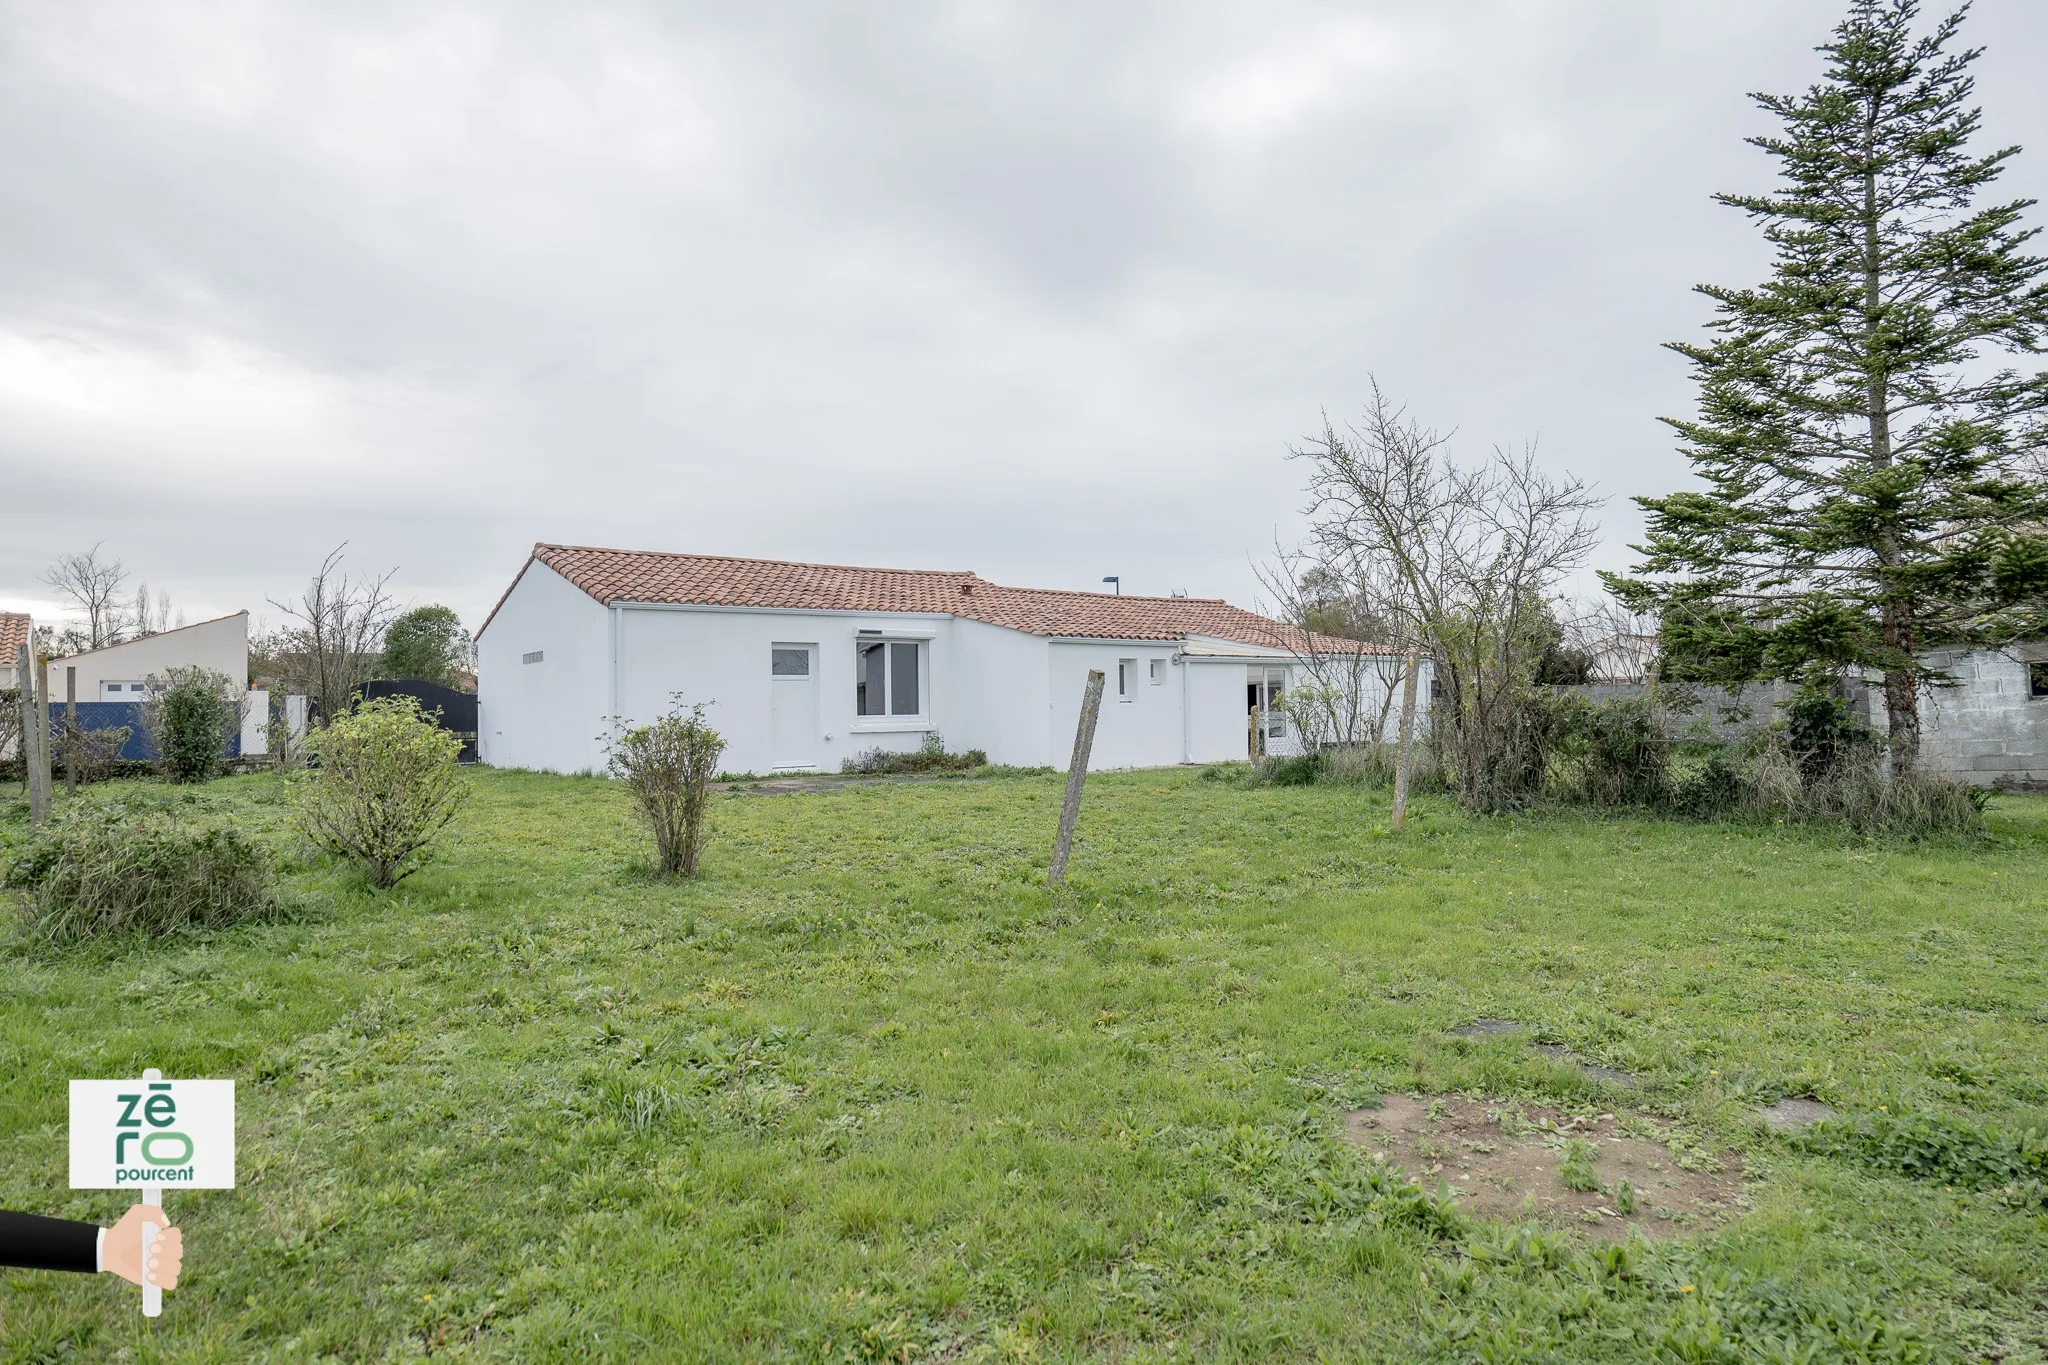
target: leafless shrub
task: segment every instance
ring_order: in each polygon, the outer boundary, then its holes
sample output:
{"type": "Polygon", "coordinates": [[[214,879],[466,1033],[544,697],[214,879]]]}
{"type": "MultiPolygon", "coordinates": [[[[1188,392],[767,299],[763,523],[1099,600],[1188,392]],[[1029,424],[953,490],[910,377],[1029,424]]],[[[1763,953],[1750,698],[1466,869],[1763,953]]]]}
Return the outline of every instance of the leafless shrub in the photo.
{"type": "Polygon", "coordinates": [[[704,722],[702,702],[685,708],[678,697],[674,709],[649,725],[628,729],[609,738],[609,771],[627,786],[654,835],[662,874],[695,876],[707,836],[711,789],[725,745],[724,738],[704,722]]]}
{"type": "Polygon", "coordinates": [[[293,622],[260,643],[261,653],[289,690],[309,696],[323,724],[347,709],[359,688],[372,677],[380,657],[384,633],[397,611],[387,587],[395,569],[373,578],[354,578],[341,569],[345,542],[327,555],[299,598],[270,602],[293,622]]]}

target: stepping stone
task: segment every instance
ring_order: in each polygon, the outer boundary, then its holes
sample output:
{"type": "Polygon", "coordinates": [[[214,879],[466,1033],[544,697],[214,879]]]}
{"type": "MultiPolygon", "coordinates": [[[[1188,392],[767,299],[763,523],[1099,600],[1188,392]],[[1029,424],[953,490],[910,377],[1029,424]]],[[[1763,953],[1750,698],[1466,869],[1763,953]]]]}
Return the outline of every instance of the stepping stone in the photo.
{"type": "Polygon", "coordinates": [[[1760,1114],[1768,1128],[1774,1132],[1788,1132],[1833,1118],[1836,1112],[1827,1104],[1807,1098],[1785,1098],[1761,1110],[1760,1114]]]}
{"type": "Polygon", "coordinates": [[[1465,1038],[1488,1038],[1509,1036],[1526,1031],[1528,1026],[1513,1020],[1482,1018],[1449,1030],[1449,1036],[1465,1038]]]}

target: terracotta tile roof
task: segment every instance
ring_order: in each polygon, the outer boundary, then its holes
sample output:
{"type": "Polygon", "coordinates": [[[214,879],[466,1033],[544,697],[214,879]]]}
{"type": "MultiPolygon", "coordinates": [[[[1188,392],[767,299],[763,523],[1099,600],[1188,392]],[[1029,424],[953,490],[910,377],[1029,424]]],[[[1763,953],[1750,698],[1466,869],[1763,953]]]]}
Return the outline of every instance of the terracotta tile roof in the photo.
{"type": "MultiPolygon", "coordinates": [[[[544,563],[602,604],[616,601],[951,615],[1039,635],[1109,639],[1174,640],[1193,635],[1284,649],[1304,647],[1302,632],[1215,599],[1145,597],[1006,587],[966,571],[901,570],[547,544],[536,544],[530,560],[544,563]]],[[[1315,635],[1314,646],[1322,652],[1382,652],[1379,647],[1315,635]]]]}
{"type": "Polygon", "coordinates": [[[4,681],[0,681],[0,686],[13,686],[13,673],[20,646],[28,641],[33,617],[22,613],[0,612],[0,672],[5,674],[4,681]]]}

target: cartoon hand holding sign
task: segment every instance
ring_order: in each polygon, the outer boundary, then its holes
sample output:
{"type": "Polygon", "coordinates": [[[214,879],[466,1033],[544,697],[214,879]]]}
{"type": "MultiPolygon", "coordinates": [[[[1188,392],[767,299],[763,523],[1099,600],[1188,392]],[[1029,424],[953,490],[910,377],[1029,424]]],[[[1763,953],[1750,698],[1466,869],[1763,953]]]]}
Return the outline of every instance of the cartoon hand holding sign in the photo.
{"type": "Polygon", "coordinates": [[[74,1080],[70,1082],[70,1186],[75,1189],[140,1189],[141,1201],[104,1235],[97,1254],[100,1266],[143,1286],[145,1316],[160,1315],[162,1287],[174,1287],[182,1259],[182,1237],[161,1211],[162,1188],[215,1189],[234,1187],[234,1082],[230,1080],[165,1080],[152,1068],[139,1080],[74,1080]]]}

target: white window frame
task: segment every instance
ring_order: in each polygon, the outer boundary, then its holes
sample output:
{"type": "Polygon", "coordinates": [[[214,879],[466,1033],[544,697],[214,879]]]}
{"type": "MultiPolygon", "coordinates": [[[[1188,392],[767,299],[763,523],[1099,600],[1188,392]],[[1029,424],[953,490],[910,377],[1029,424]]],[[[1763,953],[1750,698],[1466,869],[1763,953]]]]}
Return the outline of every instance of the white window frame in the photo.
{"type": "Polygon", "coordinates": [[[1135,701],[1135,689],[1138,660],[1134,658],[1118,659],[1117,679],[1118,683],[1118,701],[1124,703],[1129,703],[1135,701]]]}
{"type": "Polygon", "coordinates": [[[1148,673],[1150,685],[1159,686],[1164,684],[1167,668],[1167,661],[1163,658],[1151,658],[1148,662],[1148,673]]]}
{"type": "MultiPolygon", "coordinates": [[[[858,635],[854,639],[853,680],[856,710],[848,727],[852,733],[922,732],[932,730],[931,657],[931,636],[890,632],[858,635]],[[861,647],[872,644],[881,645],[907,644],[917,646],[919,712],[915,715],[861,715],[857,712],[861,647]]],[[[894,650],[884,650],[885,691],[893,703],[895,657],[894,650]]]]}

